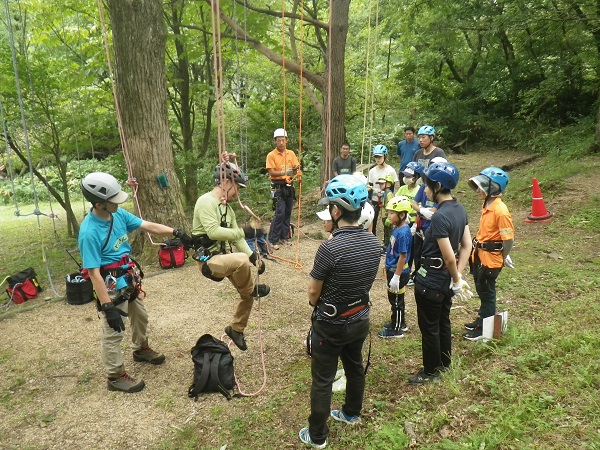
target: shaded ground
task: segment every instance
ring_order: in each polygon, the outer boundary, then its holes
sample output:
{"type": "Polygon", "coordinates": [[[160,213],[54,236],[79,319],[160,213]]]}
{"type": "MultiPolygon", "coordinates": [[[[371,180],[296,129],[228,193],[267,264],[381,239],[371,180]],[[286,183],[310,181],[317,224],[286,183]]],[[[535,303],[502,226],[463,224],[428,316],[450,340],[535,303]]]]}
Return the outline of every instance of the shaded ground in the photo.
{"type": "MultiPolygon", "coordinates": [[[[196,403],[186,397],[187,390],[192,380],[190,349],[201,334],[209,333],[220,337],[232,314],[236,293],[227,280],[217,283],[206,280],[190,262],[180,269],[155,272],[144,281],[150,318],[150,344],[168,357],[164,365],[156,367],[133,362],[126,337],[124,350],[127,371],[146,381],[147,387],[139,394],[108,393],[99,355],[99,321],[93,305],[71,306],[62,301],[53,302],[0,322],[1,399],[0,448],[90,449],[155,448],[179,430],[192,423],[202,436],[199,440],[207,448],[219,448],[227,442],[219,442],[222,420],[240,415],[267,414],[282,410],[287,411],[275,422],[274,439],[282,432],[290,437],[287,442],[274,441],[260,443],[265,448],[300,448],[296,433],[306,420],[310,381],[304,343],[310,316],[306,293],[307,279],[319,241],[309,238],[322,229],[319,222],[301,226],[299,246],[281,249],[277,254],[298,262],[302,268],[286,262],[267,261],[267,270],[260,280],[272,287],[271,295],[256,306],[246,333],[249,349],[246,353],[233,349],[237,372],[245,392],[257,391],[262,383],[260,342],[262,338],[267,377],[266,387],[259,396],[228,402],[218,394],[203,396],[196,403]],[[303,405],[278,405],[271,402],[272,397],[282,398],[281,393],[300,391],[305,392],[303,405]],[[305,366],[304,379],[294,379],[288,372],[290,366],[305,366]]],[[[531,210],[511,205],[518,238],[514,254],[517,265],[520,242],[543,242],[548,236],[543,224],[525,225],[522,221],[531,210]]],[[[504,154],[500,157],[485,155],[456,156],[450,159],[465,173],[474,174],[487,165],[502,165],[521,158],[524,154],[504,154]]],[[[557,221],[586,191],[586,179],[577,176],[572,178],[568,192],[546,202],[548,209],[558,214],[557,221]]],[[[389,313],[382,271],[373,288],[372,330],[376,331],[389,313]]],[[[462,184],[456,196],[468,206],[473,234],[476,230],[479,212],[471,192],[462,184]]],[[[413,295],[407,292],[408,339],[419,340],[413,295]]],[[[472,318],[474,303],[469,307],[459,304],[452,314],[455,325],[472,318]]],[[[410,372],[419,368],[420,351],[400,356],[403,368],[410,372]]],[[[388,343],[373,339],[373,359],[377,360],[382,347],[388,343]]],[[[592,257],[597,257],[597,251],[591,248],[583,249],[592,257]]],[[[367,401],[365,415],[369,421],[369,406],[367,401]]],[[[312,205],[307,205],[303,210],[312,211],[312,205]]]]}

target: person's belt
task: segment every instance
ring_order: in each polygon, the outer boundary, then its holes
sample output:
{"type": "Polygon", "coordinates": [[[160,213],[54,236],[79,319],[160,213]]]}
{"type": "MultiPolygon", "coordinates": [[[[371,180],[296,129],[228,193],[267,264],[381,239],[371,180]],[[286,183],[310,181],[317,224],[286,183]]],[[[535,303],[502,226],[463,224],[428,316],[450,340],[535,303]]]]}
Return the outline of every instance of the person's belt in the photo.
{"type": "Polygon", "coordinates": [[[480,242],[475,239],[473,239],[473,248],[480,248],[484,250],[484,251],[493,252],[498,252],[503,250],[503,241],[490,241],[480,242]]]}
{"type": "Polygon", "coordinates": [[[426,268],[435,269],[441,269],[445,268],[445,264],[443,259],[439,257],[422,257],[421,260],[421,265],[425,266],[426,268]]]}
{"type": "Polygon", "coordinates": [[[366,297],[350,304],[340,303],[329,303],[321,301],[318,303],[317,307],[320,313],[328,319],[331,320],[339,318],[348,318],[361,311],[366,308],[369,302],[368,296],[364,296],[366,297]]]}

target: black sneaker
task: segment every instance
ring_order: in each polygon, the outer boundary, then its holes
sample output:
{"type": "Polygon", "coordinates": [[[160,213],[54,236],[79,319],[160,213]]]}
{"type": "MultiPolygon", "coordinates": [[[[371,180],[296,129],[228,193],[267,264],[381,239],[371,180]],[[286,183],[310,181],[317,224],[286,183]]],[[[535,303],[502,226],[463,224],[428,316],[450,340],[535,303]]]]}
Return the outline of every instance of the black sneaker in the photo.
{"type": "Polygon", "coordinates": [[[482,333],[482,328],[483,327],[479,326],[472,330],[465,333],[463,333],[463,337],[468,340],[473,341],[479,340],[483,338],[482,333]]]}
{"type": "Polygon", "coordinates": [[[138,381],[134,378],[130,376],[125,372],[123,372],[117,377],[109,377],[107,382],[108,390],[111,391],[117,391],[129,393],[133,393],[141,391],[146,386],[143,380],[138,381]]]}
{"type": "Polygon", "coordinates": [[[476,319],[472,322],[464,324],[464,327],[465,329],[470,331],[475,329],[478,325],[478,319],[476,319]]]}
{"type": "Polygon", "coordinates": [[[233,330],[231,326],[227,326],[224,331],[231,339],[238,348],[243,351],[247,350],[247,345],[245,339],[244,334],[233,330]]]}
{"type": "Polygon", "coordinates": [[[258,284],[260,285],[256,285],[252,293],[253,298],[254,297],[263,297],[267,296],[270,292],[270,288],[268,285],[262,284],[258,284]]]}
{"type": "Polygon", "coordinates": [[[417,373],[409,377],[408,380],[411,384],[419,385],[431,383],[440,381],[441,379],[440,374],[432,375],[427,374],[422,370],[417,373]]]}

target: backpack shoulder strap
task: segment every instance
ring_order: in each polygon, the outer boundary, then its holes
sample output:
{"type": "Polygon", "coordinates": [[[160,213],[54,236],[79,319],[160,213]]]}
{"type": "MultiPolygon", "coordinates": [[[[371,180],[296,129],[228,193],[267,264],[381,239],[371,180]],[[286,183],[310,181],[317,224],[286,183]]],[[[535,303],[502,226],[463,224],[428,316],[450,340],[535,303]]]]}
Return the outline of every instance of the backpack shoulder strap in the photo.
{"type": "Polygon", "coordinates": [[[211,375],[211,383],[228,399],[226,400],[231,400],[232,397],[228,390],[224,386],[220,379],[219,374],[219,365],[221,358],[224,355],[221,353],[216,353],[213,358],[210,369],[211,375]]]}
{"type": "Polygon", "coordinates": [[[210,361],[208,353],[204,353],[203,357],[203,361],[202,370],[198,382],[194,382],[188,391],[188,397],[193,397],[197,399],[198,395],[202,392],[207,384],[209,378],[210,372],[210,361]]]}

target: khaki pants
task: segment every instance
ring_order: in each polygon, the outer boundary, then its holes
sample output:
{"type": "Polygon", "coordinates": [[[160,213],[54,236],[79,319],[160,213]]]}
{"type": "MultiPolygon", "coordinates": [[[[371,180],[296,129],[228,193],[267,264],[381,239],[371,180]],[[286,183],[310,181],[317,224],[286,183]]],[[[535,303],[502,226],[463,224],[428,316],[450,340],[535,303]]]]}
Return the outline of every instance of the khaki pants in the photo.
{"type": "Polygon", "coordinates": [[[246,327],[249,319],[253,304],[253,300],[252,293],[255,287],[256,269],[249,260],[248,256],[244,253],[231,253],[212,256],[206,263],[215,277],[223,278],[227,277],[240,295],[231,324],[234,331],[242,333],[246,327]]]}
{"type": "MultiPolygon", "coordinates": [[[[110,327],[105,318],[102,320],[101,333],[101,351],[103,364],[106,372],[109,377],[116,377],[125,371],[121,346],[125,332],[117,332],[110,327]]],[[[122,303],[117,307],[127,313],[129,317],[121,316],[127,328],[128,321],[131,328],[132,340],[132,348],[135,352],[148,344],[147,331],[148,319],[148,315],[143,301],[137,299],[131,302],[127,301],[122,303]]]]}

